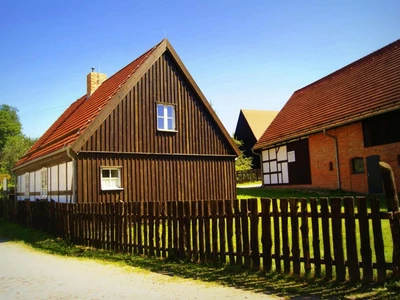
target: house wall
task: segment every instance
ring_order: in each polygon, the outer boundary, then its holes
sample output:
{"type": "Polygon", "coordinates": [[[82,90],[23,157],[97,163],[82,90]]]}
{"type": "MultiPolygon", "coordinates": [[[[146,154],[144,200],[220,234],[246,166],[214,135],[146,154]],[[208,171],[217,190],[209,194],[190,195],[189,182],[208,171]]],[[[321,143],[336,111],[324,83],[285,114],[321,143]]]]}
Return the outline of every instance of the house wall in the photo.
{"type": "MultiPolygon", "coordinates": [[[[400,143],[395,143],[364,148],[362,128],[361,122],[357,122],[352,124],[329,130],[329,134],[337,137],[338,141],[340,170],[341,184],[341,188],[344,190],[364,193],[368,193],[368,184],[366,162],[365,158],[372,155],[380,155],[380,160],[390,164],[394,172],[397,186],[400,187],[400,170],[397,159],[400,154],[400,143]],[[351,159],[355,157],[364,157],[365,172],[361,174],[352,174],[351,159]]],[[[326,136],[322,132],[309,136],[309,144],[312,179],[312,186],[322,188],[337,189],[338,185],[337,182],[334,140],[326,136]],[[329,171],[329,164],[331,161],[333,165],[333,170],[329,171]]]]}
{"type": "Polygon", "coordinates": [[[18,176],[17,179],[17,200],[28,200],[32,201],[41,200],[52,200],[58,202],[68,202],[72,201],[72,193],[73,185],[72,187],[73,169],[72,162],[67,162],[58,165],[46,168],[47,176],[47,191],[46,195],[43,195],[42,186],[42,169],[34,171],[28,173],[30,182],[29,187],[29,194],[28,198],[25,194],[26,173],[18,176]]]}
{"type": "Polygon", "coordinates": [[[136,201],[206,200],[213,199],[234,199],[236,195],[235,174],[234,162],[230,158],[173,156],[164,155],[104,154],[81,153],[77,162],[78,182],[77,196],[78,202],[97,202],[136,201]],[[102,191],[100,169],[103,166],[121,167],[121,190],[102,191]]]}
{"type": "Polygon", "coordinates": [[[221,131],[211,118],[209,114],[186,79],[177,67],[169,53],[164,53],[150,69],[129,92],[109,116],[94,133],[83,147],[82,151],[107,151],[138,153],[170,153],[193,154],[233,155],[232,151],[221,131]],[[157,121],[156,106],[157,102],[161,102],[175,105],[176,111],[176,132],[157,131],[157,121]]]}
{"type": "Polygon", "coordinates": [[[78,155],[77,165],[78,186],[77,201],[86,202],[106,202],[122,200],[130,201],[137,200],[143,201],[154,200],[158,201],[181,200],[232,199],[236,197],[236,183],[234,166],[235,154],[219,127],[213,120],[188,81],[180,71],[170,55],[166,51],[129,92],[88,140],[78,155]],[[157,101],[175,105],[176,132],[157,131],[157,120],[156,107],[157,101]],[[122,190],[110,191],[101,191],[100,166],[116,167],[122,166],[122,190]]]}

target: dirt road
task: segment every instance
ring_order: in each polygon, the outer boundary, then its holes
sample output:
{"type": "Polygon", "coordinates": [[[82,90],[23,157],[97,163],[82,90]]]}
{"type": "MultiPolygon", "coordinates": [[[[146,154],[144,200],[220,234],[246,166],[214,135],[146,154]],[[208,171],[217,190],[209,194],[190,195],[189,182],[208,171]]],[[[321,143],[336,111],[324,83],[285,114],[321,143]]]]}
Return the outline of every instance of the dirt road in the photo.
{"type": "Polygon", "coordinates": [[[228,299],[232,300],[239,299],[279,299],[272,296],[215,285],[192,280],[186,280],[148,272],[130,267],[120,267],[109,264],[105,264],[90,260],[63,257],[41,253],[21,245],[0,240],[0,299],[131,299],[144,299],[148,300],[157,299],[228,299]]]}

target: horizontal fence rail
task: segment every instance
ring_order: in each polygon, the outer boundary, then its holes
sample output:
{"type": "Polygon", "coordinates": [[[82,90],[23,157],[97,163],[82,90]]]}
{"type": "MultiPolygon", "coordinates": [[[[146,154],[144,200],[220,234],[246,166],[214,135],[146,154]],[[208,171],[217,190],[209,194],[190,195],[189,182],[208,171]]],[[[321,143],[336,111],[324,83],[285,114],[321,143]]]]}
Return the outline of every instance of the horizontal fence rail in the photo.
{"type": "Polygon", "coordinates": [[[387,272],[393,268],[392,254],[393,244],[390,228],[393,222],[399,222],[398,214],[381,212],[379,200],[375,198],[355,197],[344,198],[276,199],[257,199],[204,201],[90,203],[71,204],[51,202],[39,202],[0,200],[0,216],[32,228],[42,230],[71,241],[76,244],[105,250],[166,258],[176,258],[195,262],[237,265],[267,272],[275,271],[299,275],[308,274],[329,279],[371,282],[375,281],[382,282],[386,280],[387,272]]]}

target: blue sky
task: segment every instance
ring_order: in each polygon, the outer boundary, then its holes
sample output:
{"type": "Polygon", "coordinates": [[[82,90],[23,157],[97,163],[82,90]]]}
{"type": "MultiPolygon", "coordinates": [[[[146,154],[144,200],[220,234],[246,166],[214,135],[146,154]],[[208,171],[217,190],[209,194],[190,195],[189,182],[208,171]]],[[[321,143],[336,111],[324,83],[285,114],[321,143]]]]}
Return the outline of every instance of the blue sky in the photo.
{"type": "Polygon", "coordinates": [[[0,68],[1,72],[0,89],[0,104],[10,104],[18,109],[24,133],[31,137],[39,137],[73,101],[86,93],[86,76],[92,66],[110,76],[164,38],[168,38],[202,91],[213,106],[229,133],[234,132],[240,108],[272,110],[280,110],[294,91],[400,38],[400,0],[306,1],[139,1],[8,1],[0,1],[0,68]]]}

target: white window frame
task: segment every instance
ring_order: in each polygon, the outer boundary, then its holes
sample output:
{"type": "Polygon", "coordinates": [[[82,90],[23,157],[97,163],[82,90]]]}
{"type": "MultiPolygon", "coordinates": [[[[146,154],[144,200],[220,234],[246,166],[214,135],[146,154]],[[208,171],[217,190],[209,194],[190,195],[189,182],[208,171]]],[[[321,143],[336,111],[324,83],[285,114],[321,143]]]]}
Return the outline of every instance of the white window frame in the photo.
{"type": "Polygon", "coordinates": [[[176,132],[176,118],[175,105],[171,104],[169,104],[157,103],[156,107],[157,121],[157,130],[161,131],[165,131],[176,132]],[[168,108],[172,108],[172,116],[168,116],[168,108]],[[168,121],[172,119],[172,128],[168,128],[168,121]],[[159,125],[159,120],[163,120],[163,125],[161,128],[159,125]],[[159,114],[159,107],[163,107],[162,114],[159,114]]]}
{"type": "Polygon", "coordinates": [[[40,173],[41,173],[41,198],[43,199],[47,198],[48,186],[48,177],[47,168],[43,168],[40,173]]]}
{"type": "Polygon", "coordinates": [[[30,196],[30,174],[29,172],[25,174],[25,190],[24,192],[25,198],[29,198],[30,196]]]}
{"type": "Polygon", "coordinates": [[[101,190],[124,190],[121,186],[121,171],[122,167],[113,167],[105,166],[100,168],[101,188],[101,190]],[[108,169],[109,173],[109,177],[103,177],[103,171],[107,171],[108,169]],[[117,177],[113,176],[112,171],[117,171],[117,177]]]}

